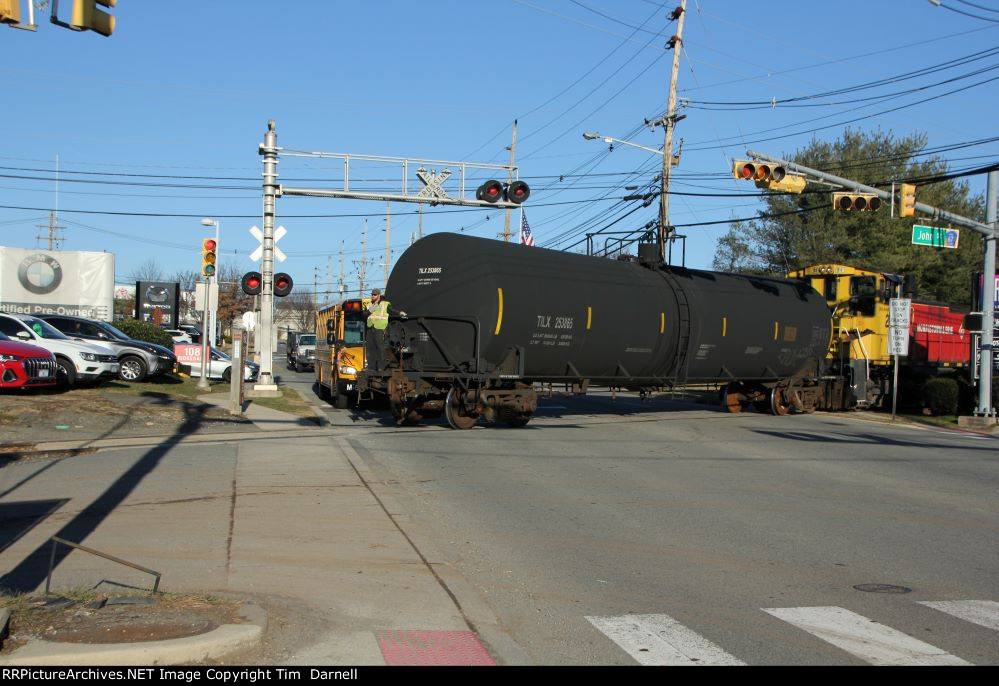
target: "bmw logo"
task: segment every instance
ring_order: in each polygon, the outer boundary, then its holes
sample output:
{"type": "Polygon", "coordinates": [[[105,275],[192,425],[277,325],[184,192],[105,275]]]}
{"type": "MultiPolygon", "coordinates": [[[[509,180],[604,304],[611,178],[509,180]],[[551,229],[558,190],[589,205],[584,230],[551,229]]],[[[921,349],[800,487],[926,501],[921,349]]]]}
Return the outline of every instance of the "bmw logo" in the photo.
{"type": "Polygon", "coordinates": [[[18,280],[25,289],[34,294],[47,294],[56,290],[61,283],[63,274],[61,265],[54,257],[40,253],[26,257],[18,266],[18,280]]]}

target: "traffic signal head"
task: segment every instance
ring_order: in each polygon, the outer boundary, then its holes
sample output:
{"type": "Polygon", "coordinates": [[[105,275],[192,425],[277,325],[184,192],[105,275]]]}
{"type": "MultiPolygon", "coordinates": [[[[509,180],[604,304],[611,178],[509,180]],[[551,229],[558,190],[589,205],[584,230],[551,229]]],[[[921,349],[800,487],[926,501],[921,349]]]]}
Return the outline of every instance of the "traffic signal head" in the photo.
{"type": "Polygon", "coordinates": [[[899,199],[899,217],[910,217],[914,216],[916,211],[915,207],[916,201],[916,188],[914,184],[900,183],[899,199]]]}
{"type": "Polygon", "coordinates": [[[217,254],[218,245],[214,238],[205,238],[202,243],[201,262],[201,274],[206,277],[210,277],[215,276],[216,272],[217,254]]]}
{"type": "Polygon", "coordinates": [[[877,211],[881,205],[881,200],[876,194],[868,193],[833,193],[833,209],[843,211],[877,211]]]}
{"type": "Polygon", "coordinates": [[[72,18],[70,22],[71,26],[83,30],[89,29],[107,37],[113,33],[115,26],[115,17],[97,8],[98,4],[108,8],[116,6],[117,0],[74,0],[72,18]]]}
{"type": "Polygon", "coordinates": [[[755,181],[759,187],[767,187],[763,184],[783,181],[787,173],[785,168],[781,165],[773,163],[745,160],[734,160],[733,169],[733,176],[738,179],[755,181]]]}
{"type": "Polygon", "coordinates": [[[493,180],[489,180],[480,186],[476,192],[476,200],[485,201],[491,203],[496,203],[503,198],[503,186],[499,181],[493,180]]]}
{"type": "Polygon", "coordinates": [[[20,0],[0,0],[0,22],[15,24],[20,24],[20,0]]]}
{"type": "Polygon", "coordinates": [[[255,271],[251,271],[243,275],[241,279],[241,288],[244,293],[248,295],[257,295],[261,293],[263,280],[261,274],[255,271]]]}
{"type": "Polygon", "coordinates": [[[508,201],[516,204],[520,204],[527,200],[530,194],[529,185],[522,181],[518,180],[509,184],[506,194],[508,201]]]}
{"type": "Polygon", "coordinates": [[[287,273],[278,273],[274,275],[273,286],[273,294],[277,297],[285,297],[291,293],[293,286],[293,280],[287,273]]]}

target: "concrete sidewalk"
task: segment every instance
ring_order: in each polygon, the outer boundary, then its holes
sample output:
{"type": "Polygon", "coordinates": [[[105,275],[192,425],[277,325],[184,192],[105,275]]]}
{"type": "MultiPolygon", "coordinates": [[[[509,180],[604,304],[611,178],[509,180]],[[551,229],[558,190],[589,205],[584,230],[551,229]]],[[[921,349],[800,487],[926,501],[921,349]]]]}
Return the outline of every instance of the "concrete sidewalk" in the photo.
{"type": "MultiPolygon", "coordinates": [[[[377,665],[408,660],[439,638],[462,643],[466,660],[490,660],[471,627],[496,623],[488,612],[478,607],[479,618],[472,622],[448,584],[463,584],[447,570],[436,570],[432,553],[419,549],[404,531],[390,498],[378,488],[351,446],[328,428],[303,428],[302,418],[251,404],[247,415],[260,430],[252,436],[221,436],[209,441],[176,441],[117,447],[66,459],[17,462],[0,469],[0,510],[12,515],[0,529],[0,585],[24,591],[43,589],[53,534],[161,572],[164,592],[235,593],[265,600],[262,605],[281,608],[284,623],[300,622],[297,631],[304,639],[278,657],[261,650],[239,654],[248,663],[377,665]]],[[[52,588],[91,587],[103,581],[150,588],[150,577],[83,552],[66,550],[57,560],[52,588]]],[[[203,654],[194,645],[191,660],[203,654]]]]}

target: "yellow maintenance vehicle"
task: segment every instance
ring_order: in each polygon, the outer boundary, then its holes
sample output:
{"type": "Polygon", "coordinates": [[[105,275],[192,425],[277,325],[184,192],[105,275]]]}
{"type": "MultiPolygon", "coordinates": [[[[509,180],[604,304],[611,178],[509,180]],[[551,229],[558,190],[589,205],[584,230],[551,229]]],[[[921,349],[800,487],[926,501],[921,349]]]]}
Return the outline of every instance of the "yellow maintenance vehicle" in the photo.
{"type": "Polygon", "coordinates": [[[357,375],[364,367],[365,312],[370,299],[349,299],[318,311],[316,319],[316,345],[315,368],[316,380],[321,396],[327,400],[331,400],[336,408],[343,409],[356,405],[358,400],[357,375]]]}

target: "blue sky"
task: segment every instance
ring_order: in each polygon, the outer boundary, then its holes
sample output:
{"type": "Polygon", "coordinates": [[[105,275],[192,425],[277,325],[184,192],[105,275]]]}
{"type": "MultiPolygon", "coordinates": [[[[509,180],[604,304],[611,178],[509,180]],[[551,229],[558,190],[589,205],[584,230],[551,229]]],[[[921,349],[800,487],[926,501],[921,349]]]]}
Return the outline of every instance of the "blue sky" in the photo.
{"type": "MultiPolygon", "coordinates": [[[[3,146],[0,150],[0,245],[32,247],[57,202],[67,250],[107,250],[116,253],[116,276],[122,283],[151,259],[167,274],[198,267],[202,216],[220,219],[223,258],[248,271],[255,242],[247,230],[261,221],[260,156],[256,153],[270,118],[276,121],[279,147],[299,150],[498,163],[508,162],[512,122],[518,118],[517,165],[533,190],[525,210],[539,246],[578,249],[586,231],[633,229],[655,218],[655,208],[619,200],[656,175],[661,158],[641,150],[582,139],[583,131],[595,131],[658,149],[664,136],[641,125],[665,110],[672,53],[663,47],[675,27],[666,18],[677,3],[648,0],[533,0],[400,2],[118,1],[116,33],[110,38],[58,28],[40,11],[36,33],[0,27],[0,57],[4,66],[3,146]]],[[[919,0],[816,2],[689,0],[678,85],[681,99],[731,102],[780,100],[851,87],[994,49],[999,43],[999,3],[919,0]]],[[[751,148],[777,155],[793,153],[814,137],[833,141],[845,127],[889,129],[899,136],[925,131],[931,148],[998,137],[995,112],[999,103],[998,56],[977,55],[975,61],[886,86],[819,101],[831,103],[929,86],[916,94],[810,108],[688,109],[676,130],[685,147],[673,184],[671,198],[670,219],[687,237],[687,266],[709,268],[728,219],[754,215],[757,199],[723,196],[753,190],[730,178],[731,160],[751,148]]],[[[363,222],[368,221],[367,283],[379,286],[384,274],[386,206],[380,202],[284,197],[277,202],[279,222],[289,232],[279,245],[290,257],[282,266],[302,288],[337,282],[343,243],[348,281],[356,282],[363,222]]],[[[503,211],[426,207],[423,232],[458,231],[493,239],[503,230],[503,211]]],[[[338,187],[341,161],[282,156],[278,179],[289,186],[338,187]]],[[[394,262],[417,231],[416,204],[393,203],[390,238],[394,262]]],[[[982,166],[999,160],[999,141],[942,153],[956,170],[982,166]]],[[[350,171],[360,186],[391,189],[390,168],[359,164],[350,171]]],[[[972,191],[984,192],[984,177],[973,177],[972,191]]]]}

